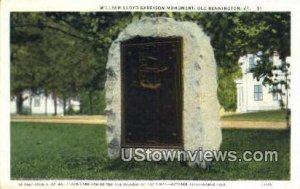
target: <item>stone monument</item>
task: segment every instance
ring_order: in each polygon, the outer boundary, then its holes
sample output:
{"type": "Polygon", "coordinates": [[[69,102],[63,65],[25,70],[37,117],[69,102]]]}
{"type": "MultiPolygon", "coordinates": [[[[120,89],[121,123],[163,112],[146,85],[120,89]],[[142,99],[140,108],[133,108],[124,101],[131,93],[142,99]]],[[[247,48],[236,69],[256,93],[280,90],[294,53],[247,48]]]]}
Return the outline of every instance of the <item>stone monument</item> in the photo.
{"type": "MultiPolygon", "coordinates": [[[[121,148],[140,148],[185,150],[196,151],[200,148],[204,151],[209,150],[219,150],[222,139],[219,117],[219,104],[217,96],[217,81],[216,64],[212,47],[209,39],[197,24],[190,22],[179,22],[171,18],[161,17],[154,18],[144,17],[128,25],[111,45],[108,56],[106,90],[107,134],[108,154],[111,159],[120,158],[121,148]]],[[[205,166],[206,162],[195,161],[188,164],[193,165],[199,165],[205,166]]]]}

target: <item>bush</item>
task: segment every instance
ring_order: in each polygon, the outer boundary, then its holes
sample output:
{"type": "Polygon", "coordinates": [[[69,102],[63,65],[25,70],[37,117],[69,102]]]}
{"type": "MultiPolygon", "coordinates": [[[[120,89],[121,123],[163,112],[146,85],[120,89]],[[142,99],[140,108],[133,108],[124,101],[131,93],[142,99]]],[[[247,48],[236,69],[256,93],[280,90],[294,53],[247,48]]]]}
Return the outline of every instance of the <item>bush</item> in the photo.
{"type": "Polygon", "coordinates": [[[104,114],[105,106],[106,106],[105,97],[105,91],[103,90],[99,91],[98,91],[90,93],[86,92],[82,94],[81,95],[81,107],[80,114],[89,115],[97,115],[104,114]]]}
{"type": "Polygon", "coordinates": [[[20,114],[25,115],[31,115],[31,108],[29,107],[23,107],[22,109],[22,113],[20,114]]]}

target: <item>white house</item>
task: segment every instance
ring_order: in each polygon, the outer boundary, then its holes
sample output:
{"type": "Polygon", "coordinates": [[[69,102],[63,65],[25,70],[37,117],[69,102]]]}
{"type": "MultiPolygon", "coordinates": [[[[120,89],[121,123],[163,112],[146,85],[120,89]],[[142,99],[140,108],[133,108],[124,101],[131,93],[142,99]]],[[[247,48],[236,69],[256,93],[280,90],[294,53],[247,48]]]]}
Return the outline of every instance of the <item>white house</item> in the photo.
{"type": "MultiPolygon", "coordinates": [[[[257,65],[258,56],[251,54],[247,54],[239,59],[239,63],[242,70],[242,78],[237,80],[236,79],[237,95],[237,112],[246,112],[266,110],[273,110],[280,109],[280,102],[281,96],[277,93],[271,92],[274,91],[272,87],[267,85],[265,87],[262,83],[262,78],[258,81],[253,77],[253,73],[250,73],[250,69],[257,65]]],[[[282,98],[285,105],[288,100],[288,107],[290,106],[289,101],[290,95],[290,91],[286,91],[284,86],[279,86],[285,94],[282,98]]],[[[282,64],[282,62],[276,52],[272,59],[273,65],[278,66],[282,64]]],[[[278,74],[278,79],[285,79],[284,74],[279,70],[275,70],[277,71],[273,71],[273,75],[278,74]]],[[[290,64],[290,57],[287,57],[286,61],[290,64]]]]}
{"type": "MultiPolygon", "coordinates": [[[[27,112],[31,112],[31,114],[34,114],[53,115],[55,111],[54,100],[52,95],[48,95],[48,97],[47,97],[42,93],[38,95],[34,95],[29,91],[25,91],[23,94],[23,98],[25,98],[24,102],[23,103],[23,111],[27,112]]],[[[74,111],[79,111],[80,109],[80,102],[77,100],[72,99],[68,99],[66,103],[66,109],[70,108],[70,105],[74,111]]],[[[60,98],[56,98],[57,106],[57,115],[63,115],[63,102],[60,98]]],[[[10,113],[15,115],[17,111],[16,98],[13,98],[10,103],[10,113]]]]}

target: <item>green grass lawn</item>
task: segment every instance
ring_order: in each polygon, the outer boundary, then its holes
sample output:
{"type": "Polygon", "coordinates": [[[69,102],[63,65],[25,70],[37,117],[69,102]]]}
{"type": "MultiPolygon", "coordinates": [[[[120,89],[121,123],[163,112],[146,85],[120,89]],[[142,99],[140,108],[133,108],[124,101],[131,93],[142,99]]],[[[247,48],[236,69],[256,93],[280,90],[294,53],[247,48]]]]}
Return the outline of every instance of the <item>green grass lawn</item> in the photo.
{"type": "Polygon", "coordinates": [[[263,111],[247,113],[238,114],[223,116],[221,119],[224,121],[259,121],[278,122],[285,122],[286,120],[286,114],[285,110],[275,110],[273,111],[263,111]]]}
{"type": "Polygon", "coordinates": [[[227,129],[223,130],[223,142],[221,148],[223,150],[235,150],[238,152],[245,150],[277,150],[279,153],[278,162],[214,162],[212,168],[208,170],[204,170],[197,168],[192,168],[178,162],[123,162],[119,160],[112,161],[108,159],[105,135],[105,125],[82,125],[60,124],[32,123],[12,123],[11,128],[11,175],[12,179],[93,179],[97,180],[102,179],[160,179],[213,180],[234,180],[238,179],[251,180],[269,180],[273,179],[280,180],[286,180],[290,178],[289,172],[290,158],[290,134],[289,130],[244,130],[227,129]]]}

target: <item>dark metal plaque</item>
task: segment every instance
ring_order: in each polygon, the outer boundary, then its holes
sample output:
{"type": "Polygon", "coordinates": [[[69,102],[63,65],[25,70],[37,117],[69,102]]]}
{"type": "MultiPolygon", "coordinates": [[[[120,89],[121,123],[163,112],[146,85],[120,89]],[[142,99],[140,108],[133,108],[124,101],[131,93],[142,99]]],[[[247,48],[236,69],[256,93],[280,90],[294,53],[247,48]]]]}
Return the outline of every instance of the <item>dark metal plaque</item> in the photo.
{"type": "Polygon", "coordinates": [[[182,148],[182,98],[181,75],[182,51],[182,38],[178,37],[165,38],[138,37],[125,41],[121,43],[121,57],[122,79],[122,147],[163,147],[182,148]]]}

